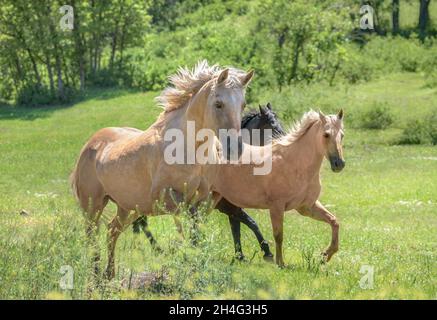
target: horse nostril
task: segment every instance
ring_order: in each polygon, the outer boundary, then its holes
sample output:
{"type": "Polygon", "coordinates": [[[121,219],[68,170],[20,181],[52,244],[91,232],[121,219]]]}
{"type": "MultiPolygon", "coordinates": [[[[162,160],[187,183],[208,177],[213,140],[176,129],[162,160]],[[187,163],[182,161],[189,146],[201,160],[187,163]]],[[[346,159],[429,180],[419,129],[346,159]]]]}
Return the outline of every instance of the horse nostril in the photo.
{"type": "Polygon", "coordinates": [[[345,161],[341,159],[336,159],[334,163],[335,167],[338,169],[343,169],[345,166],[345,161]]]}

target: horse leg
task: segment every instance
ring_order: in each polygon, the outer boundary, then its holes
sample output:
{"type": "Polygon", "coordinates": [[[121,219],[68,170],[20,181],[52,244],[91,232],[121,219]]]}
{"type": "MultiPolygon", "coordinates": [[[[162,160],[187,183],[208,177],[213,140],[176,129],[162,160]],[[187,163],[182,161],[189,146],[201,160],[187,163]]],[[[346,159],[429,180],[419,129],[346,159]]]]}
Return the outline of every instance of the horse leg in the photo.
{"type": "Polygon", "coordinates": [[[240,221],[234,216],[230,214],[228,216],[231,228],[232,235],[234,242],[235,253],[235,257],[239,260],[243,260],[246,258],[245,257],[242,251],[241,240],[241,231],[240,233],[241,228],[240,221]]]}
{"type": "Polygon", "coordinates": [[[236,258],[240,260],[244,260],[244,255],[242,251],[241,240],[241,234],[240,229],[241,231],[239,216],[239,208],[235,206],[225,199],[221,198],[218,202],[215,208],[228,216],[234,243],[235,253],[236,258]]]}
{"type": "Polygon", "coordinates": [[[92,260],[94,276],[98,276],[100,272],[99,268],[100,260],[100,255],[97,236],[98,232],[98,226],[95,222],[91,221],[88,221],[87,224],[86,231],[87,241],[90,246],[91,244],[92,256],[92,260]]]}
{"type": "Polygon", "coordinates": [[[117,215],[113,218],[108,227],[108,261],[105,275],[108,280],[114,278],[115,274],[115,253],[116,243],[119,236],[123,230],[123,226],[122,221],[126,219],[128,215],[128,211],[118,207],[117,211],[117,215]]]}
{"type": "Polygon", "coordinates": [[[199,236],[199,231],[200,233],[199,226],[199,215],[197,211],[197,206],[193,205],[195,206],[190,207],[189,212],[190,217],[192,222],[192,225],[190,229],[190,240],[193,246],[197,246],[200,237],[199,236]]]}
{"type": "Polygon", "coordinates": [[[257,224],[242,208],[238,208],[239,212],[237,216],[240,221],[250,228],[255,235],[259,243],[262,250],[263,250],[264,254],[263,258],[267,261],[273,261],[273,255],[270,250],[268,243],[264,238],[257,224]]]}
{"type": "Polygon", "coordinates": [[[278,266],[283,267],[284,265],[282,249],[283,235],[283,227],[284,211],[283,209],[275,208],[271,208],[270,210],[270,214],[273,232],[273,234],[276,246],[276,262],[278,266]]]}
{"type": "Polygon", "coordinates": [[[157,242],[153,236],[149,228],[148,224],[148,220],[146,216],[142,216],[135,221],[134,224],[137,223],[139,224],[143,232],[149,241],[152,247],[152,249],[156,251],[157,252],[162,252],[162,250],[157,244],[157,242]]]}
{"type": "Polygon", "coordinates": [[[101,215],[109,200],[109,198],[102,196],[104,197],[89,198],[87,203],[88,207],[86,208],[87,216],[86,236],[87,236],[88,243],[91,247],[91,251],[94,276],[98,276],[100,272],[100,267],[99,269],[100,261],[100,250],[97,237],[98,233],[98,228],[99,222],[101,215]]]}
{"type": "Polygon", "coordinates": [[[326,261],[329,261],[333,255],[338,251],[339,242],[338,238],[339,230],[339,225],[335,216],[331,213],[325,208],[323,206],[318,200],[312,207],[308,208],[302,208],[298,210],[302,215],[307,216],[319,221],[323,221],[331,225],[332,232],[332,236],[330,245],[322,254],[326,261]]]}
{"type": "Polygon", "coordinates": [[[328,262],[334,254],[338,251],[339,243],[339,225],[335,216],[331,213],[318,201],[317,201],[312,207],[308,208],[302,208],[297,211],[303,215],[308,216],[319,221],[323,221],[327,223],[331,226],[332,232],[332,236],[330,246],[323,252],[323,256],[328,262]]]}
{"type": "Polygon", "coordinates": [[[183,230],[182,224],[178,216],[179,215],[174,214],[173,217],[174,222],[176,226],[177,231],[180,235],[183,238],[181,239],[185,239],[184,235],[183,230]]]}

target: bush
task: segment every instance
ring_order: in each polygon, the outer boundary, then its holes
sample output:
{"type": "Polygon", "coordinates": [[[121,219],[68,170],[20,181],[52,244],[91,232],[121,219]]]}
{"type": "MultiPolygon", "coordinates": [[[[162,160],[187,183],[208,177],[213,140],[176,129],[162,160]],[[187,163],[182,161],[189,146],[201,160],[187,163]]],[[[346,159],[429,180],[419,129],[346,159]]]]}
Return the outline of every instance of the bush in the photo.
{"type": "Polygon", "coordinates": [[[34,107],[43,105],[47,105],[55,102],[57,98],[53,96],[49,89],[45,86],[40,86],[36,84],[28,84],[20,89],[17,93],[16,98],[16,104],[23,106],[30,107],[34,107]]]}
{"type": "Polygon", "coordinates": [[[94,86],[105,88],[110,87],[115,87],[119,85],[120,85],[120,75],[117,71],[113,70],[112,70],[108,67],[109,68],[104,68],[98,71],[94,74],[90,74],[88,78],[90,83],[94,86]]]}
{"type": "Polygon", "coordinates": [[[431,141],[433,145],[437,145],[437,110],[434,110],[430,116],[426,118],[428,122],[428,128],[431,141]]]}
{"type": "Polygon", "coordinates": [[[407,127],[403,131],[399,144],[427,144],[431,142],[428,130],[424,121],[418,120],[417,119],[408,123],[407,127]]]}
{"type": "Polygon", "coordinates": [[[371,109],[364,113],[361,120],[363,128],[370,129],[385,129],[389,127],[393,122],[394,118],[390,110],[387,106],[374,105],[371,109]]]}
{"type": "Polygon", "coordinates": [[[424,60],[421,67],[422,70],[425,78],[426,86],[432,88],[437,87],[437,55],[430,53],[424,60]]]}
{"type": "Polygon", "coordinates": [[[421,120],[415,120],[410,122],[404,130],[398,144],[430,144],[437,145],[437,111],[434,111],[428,116],[421,120]]]}

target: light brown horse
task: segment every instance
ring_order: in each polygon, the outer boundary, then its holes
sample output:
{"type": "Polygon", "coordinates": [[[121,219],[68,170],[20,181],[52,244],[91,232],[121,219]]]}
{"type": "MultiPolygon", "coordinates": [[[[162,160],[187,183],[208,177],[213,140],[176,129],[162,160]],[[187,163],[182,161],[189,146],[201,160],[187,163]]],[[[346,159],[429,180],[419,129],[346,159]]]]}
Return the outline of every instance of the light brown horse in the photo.
{"type": "Polygon", "coordinates": [[[339,225],[335,216],[326,209],[318,200],[321,189],[321,183],[319,174],[323,158],[329,159],[333,172],[340,172],[345,166],[342,149],[343,131],[343,110],[336,115],[325,116],[321,113],[311,111],[305,114],[289,133],[269,146],[261,147],[255,147],[245,144],[242,159],[246,153],[258,148],[265,149],[271,147],[271,152],[265,152],[264,158],[271,157],[273,167],[268,175],[254,175],[253,170],[256,164],[233,164],[219,165],[219,172],[213,186],[213,190],[237,206],[247,208],[269,209],[274,237],[276,245],[276,263],[281,266],[284,264],[282,251],[283,233],[283,222],[284,212],[295,208],[300,214],[328,223],[332,229],[332,239],[330,245],[323,254],[325,259],[329,261],[334,253],[338,251],[338,239],[339,225]]]}
{"type": "MultiPolygon", "coordinates": [[[[198,164],[167,164],[164,158],[164,150],[171,142],[164,140],[165,132],[170,129],[180,129],[186,135],[188,121],[194,121],[196,132],[202,128],[211,129],[217,137],[219,129],[233,129],[240,130],[241,114],[245,104],[244,92],[253,75],[253,71],[247,73],[233,68],[222,69],[217,66],[209,66],[204,60],[192,70],[180,69],[178,73],[170,78],[172,86],[164,90],[158,100],[164,109],[155,123],[145,131],[129,128],[104,128],[95,133],[83,148],[71,177],[72,188],[89,223],[88,232],[90,237],[97,228],[101,214],[109,199],[117,205],[117,214],[108,226],[108,263],[105,276],[112,278],[115,274],[114,253],[117,239],[125,227],[141,215],[161,214],[166,212],[157,212],[155,204],[165,190],[172,190],[182,201],[181,194],[189,201],[196,195],[199,202],[205,199],[210,191],[212,178],[216,167],[198,164]]],[[[167,194],[163,201],[169,210],[175,209],[174,196],[167,194]]],[[[184,147],[187,155],[188,140],[184,147]]]]}

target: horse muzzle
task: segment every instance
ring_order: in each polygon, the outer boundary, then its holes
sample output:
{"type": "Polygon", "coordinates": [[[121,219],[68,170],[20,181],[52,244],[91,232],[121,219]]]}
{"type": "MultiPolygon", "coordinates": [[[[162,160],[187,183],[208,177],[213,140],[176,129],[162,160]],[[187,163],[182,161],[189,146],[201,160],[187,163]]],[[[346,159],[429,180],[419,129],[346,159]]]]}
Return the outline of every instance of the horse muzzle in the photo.
{"type": "Polygon", "coordinates": [[[333,172],[338,172],[342,171],[345,166],[345,161],[342,159],[338,157],[331,157],[329,158],[330,162],[331,168],[333,172]]]}

